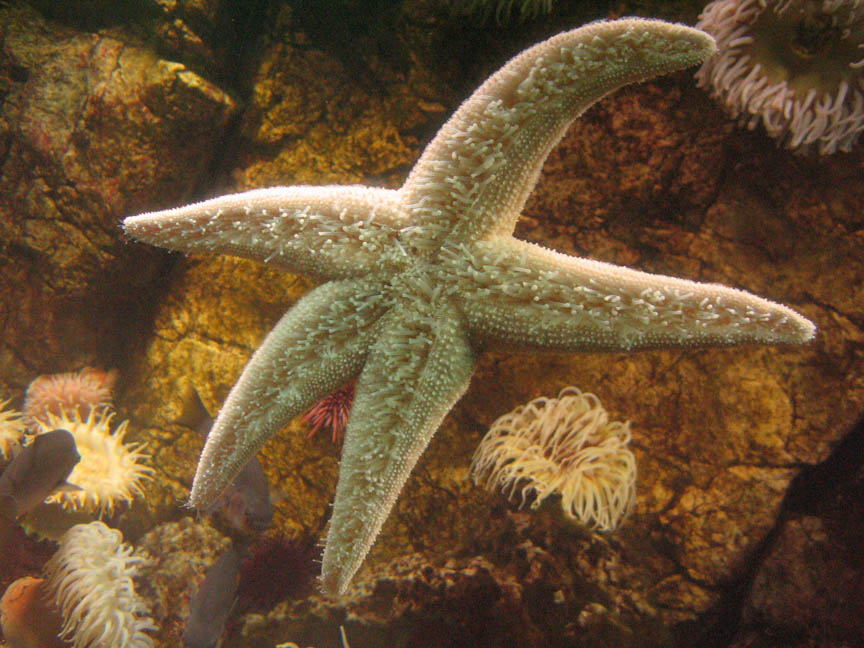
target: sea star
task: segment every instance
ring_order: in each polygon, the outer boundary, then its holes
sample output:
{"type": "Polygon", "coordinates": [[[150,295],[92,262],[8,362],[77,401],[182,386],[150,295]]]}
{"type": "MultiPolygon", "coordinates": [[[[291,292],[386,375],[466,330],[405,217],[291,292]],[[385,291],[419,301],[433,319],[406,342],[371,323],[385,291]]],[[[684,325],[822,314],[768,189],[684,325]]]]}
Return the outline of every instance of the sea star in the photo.
{"type": "Polygon", "coordinates": [[[205,510],[263,443],[296,415],[356,376],[356,396],[346,433],[334,506],[323,557],[322,582],[325,590],[343,593],[366,555],[415,464],[444,417],[466,389],[479,351],[491,347],[525,351],[604,351],[680,346],[803,342],[815,335],[813,324],[789,308],[728,287],[654,275],[583,258],[570,257],[511,237],[515,223],[547,156],[574,118],[597,100],[620,86],[700,63],[716,49],[712,38],[699,30],[654,20],[627,19],[598,22],[558,35],[521,53],[485,82],[438,132],[399,191],[359,186],[301,186],[260,189],[124,219],[125,231],[138,239],[176,250],[235,254],[305,274],[322,282],[287,312],[252,357],[223,406],[202,453],[189,501],[205,510]]]}

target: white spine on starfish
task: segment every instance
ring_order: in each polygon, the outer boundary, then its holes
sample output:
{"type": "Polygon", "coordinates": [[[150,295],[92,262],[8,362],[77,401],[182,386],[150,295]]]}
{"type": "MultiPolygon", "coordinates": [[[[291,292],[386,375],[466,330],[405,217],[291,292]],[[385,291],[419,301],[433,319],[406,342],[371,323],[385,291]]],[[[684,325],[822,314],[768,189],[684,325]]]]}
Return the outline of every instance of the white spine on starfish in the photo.
{"type": "Polygon", "coordinates": [[[453,250],[442,250],[442,261],[450,265],[460,287],[456,293],[473,339],[515,350],[581,351],[632,350],[673,346],[797,343],[811,339],[816,329],[811,322],[788,307],[727,286],[701,283],[642,272],[594,260],[572,257],[506,236],[453,250]]]}
{"type": "Polygon", "coordinates": [[[445,304],[423,297],[404,301],[382,320],[382,331],[359,378],[355,400],[347,429],[333,513],[326,541],[322,567],[322,585],[330,591],[343,593],[371,547],[411,471],[447,413],[466,389],[475,364],[475,357],[462,328],[458,312],[445,304]]]}
{"type": "Polygon", "coordinates": [[[555,36],[521,53],[483,83],[446,123],[428,146],[402,188],[405,206],[413,216],[404,238],[407,244],[421,254],[436,250],[446,236],[452,241],[463,242],[501,234],[510,235],[521,210],[538,179],[543,162],[574,119],[596,101],[621,86],[698,64],[716,50],[711,36],[684,26],[636,19],[599,22],[555,36]]]}
{"type": "Polygon", "coordinates": [[[124,227],[127,234],[152,244],[180,251],[229,254],[257,260],[320,280],[356,277],[393,265],[401,268],[407,259],[393,247],[403,223],[396,191],[353,186],[296,186],[260,189],[220,197],[168,210],[143,214],[125,219],[124,227]]]}
{"type": "Polygon", "coordinates": [[[190,495],[190,503],[200,510],[208,509],[261,445],[281,427],[360,372],[373,339],[376,323],[389,305],[376,282],[364,278],[326,283],[306,295],[283,317],[252,357],[226,400],[207,438],[190,495]]]}

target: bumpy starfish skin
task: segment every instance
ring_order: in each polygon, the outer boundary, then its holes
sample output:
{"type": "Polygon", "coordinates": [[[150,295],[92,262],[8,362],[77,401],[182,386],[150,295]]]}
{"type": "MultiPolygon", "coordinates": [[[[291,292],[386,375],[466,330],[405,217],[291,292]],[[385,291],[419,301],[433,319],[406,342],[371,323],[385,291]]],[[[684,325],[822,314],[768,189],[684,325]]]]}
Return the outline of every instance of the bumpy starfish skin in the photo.
{"type": "Polygon", "coordinates": [[[629,19],[595,23],[557,36],[523,52],[483,84],[439,131],[400,190],[335,186],[262,189],[125,219],[126,232],[139,239],[175,250],[235,254],[306,274],[323,282],[288,311],[253,356],[224,405],[204,447],[190,499],[198,509],[208,508],[251,456],[275,432],[320,399],[357,376],[356,397],[347,429],[333,511],[323,559],[322,581],[326,590],[344,592],[386,519],[406,479],[447,412],[466,390],[478,352],[492,345],[514,350],[586,351],[748,343],[796,343],[812,338],[815,326],[789,308],[731,288],[660,276],[558,253],[511,238],[515,223],[547,156],[576,115],[617,87],[699,63],[714,51],[713,39],[700,31],[658,21],[629,19]]]}

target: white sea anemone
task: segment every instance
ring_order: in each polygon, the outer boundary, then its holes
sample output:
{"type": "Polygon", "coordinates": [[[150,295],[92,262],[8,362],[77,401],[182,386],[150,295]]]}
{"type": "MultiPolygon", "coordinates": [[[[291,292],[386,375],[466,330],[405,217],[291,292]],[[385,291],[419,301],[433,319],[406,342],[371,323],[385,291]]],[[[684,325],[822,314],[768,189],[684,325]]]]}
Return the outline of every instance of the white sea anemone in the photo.
{"type": "Polygon", "coordinates": [[[699,85],[708,89],[724,106],[730,115],[753,130],[761,121],[769,135],[788,148],[807,151],[815,147],[822,154],[849,151],[864,130],[864,0],[716,0],[705,7],[697,26],[715,36],[719,53],[705,62],[696,75],[699,85]]]}
{"type": "Polygon", "coordinates": [[[45,565],[47,587],[63,617],[62,638],[72,641],[74,648],[95,648],[99,647],[124,648],[151,648],[153,639],[144,632],[155,629],[145,603],[135,592],[133,578],[142,559],[132,556],[132,548],[122,542],[122,534],[97,521],[72,527],[61,539],[59,549],[45,565]]]}
{"type": "Polygon", "coordinates": [[[462,0],[466,13],[482,13],[487,17],[494,14],[496,22],[500,24],[508,21],[512,14],[517,15],[521,21],[534,17],[542,12],[550,13],[555,0],[462,0]]]}
{"type": "Polygon", "coordinates": [[[136,495],[143,495],[142,482],[152,477],[153,469],[146,465],[150,456],[143,452],[144,443],[123,443],[129,421],[124,421],[112,432],[110,426],[114,413],[93,410],[83,419],[77,410],[71,414],[64,411],[57,415],[47,412],[44,418],[38,421],[41,433],[56,429],[66,429],[73,435],[78,452],[82,458],[65,480],[81,490],[63,490],[55,492],[45,501],[60,503],[66,510],[105,513],[111,514],[119,502],[131,502],[136,495]]]}
{"type": "Polygon", "coordinates": [[[86,417],[91,411],[110,407],[112,402],[112,390],[118,375],[116,370],[107,371],[92,367],[85,367],[79,371],[39,376],[31,382],[25,394],[24,413],[34,419],[43,420],[48,412],[59,416],[62,411],[69,412],[79,411],[82,417],[86,417]]]}
{"type": "Polygon", "coordinates": [[[11,400],[0,400],[0,454],[5,459],[11,458],[14,449],[20,446],[26,430],[25,418],[23,414],[12,409],[5,409],[11,400]]]}
{"type": "Polygon", "coordinates": [[[600,531],[613,531],[630,510],[635,500],[636,462],[628,447],[631,437],[629,423],[611,422],[596,396],[568,386],[556,398],[538,398],[497,419],[479,445],[472,459],[471,474],[476,484],[484,483],[489,491],[501,486],[511,499],[519,488],[523,504],[533,493],[532,510],[536,508],[554,492],[560,495],[562,508],[567,516],[600,531]]]}

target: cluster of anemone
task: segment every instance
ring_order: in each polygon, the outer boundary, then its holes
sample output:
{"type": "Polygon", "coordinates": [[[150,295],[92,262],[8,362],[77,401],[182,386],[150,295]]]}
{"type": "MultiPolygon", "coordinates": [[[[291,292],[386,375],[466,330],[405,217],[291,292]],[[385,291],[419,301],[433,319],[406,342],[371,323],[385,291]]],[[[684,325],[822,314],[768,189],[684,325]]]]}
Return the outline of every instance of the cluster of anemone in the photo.
{"type": "Polygon", "coordinates": [[[697,73],[699,85],[708,89],[733,118],[752,129],[761,123],[769,135],[788,148],[805,152],[815,149],[824,154],[850,150],[864,130],[864,0],[716,0],[705,7],[697,26],[716,37],[718,54],[707,61],[697,73]]]}
{"type": "Polygon", "coordinates": [[[74,648],[83,648],[93,646],[111,646],[115,648],[150,648],[153,639],[145,632],[156,629],[148,615],[147,607],[135,590],[133,579],[142,560],[132,555],[132,548],[123,542],[122,534],[99,521],[73,526],[61,539],[59,549],[46,564],[44,572],[48,591],[62,615],[63,625],[60,634],[62,638],[73,641],[74,648]]]}
{"type": "Polygon", "coordinates": [[[59,548],[44,566],[43,578],[25,577],[10,584],[0,601],[0,624],[9,646],[22,647],[59,648],[70,645],[74,648],[151,648],[153,641],[147,633],[155,629],[144,601],[135,591],[134,579],[143,560],[132,555],[132,548],[123,542],[122,534],[99,521],[74,526],[60,539],[59,548]]]}
{"type": "Polygon", "coordinates": [[[114,512],[119,506],[130,503],[136,496],[143,496],[142,488],[145,481],[152,478],[153,469],[147,465],[149,460],[144,444],[125,442],[128,421],[112,426],[113,419],[111,391],[117,378],[117,371],[86,367],[77,372],[43,375],[32,381],[26,392],[23,414],[0,414],[0,437],[6,436],[2,428],[26,428],[28,434],[20,433],[19,442],[25,444],[35,436],[58,429],[68,430],[73,436],[80,460],[66,480],[75,489],[61,489],[51,494],[43,504],[31,510],[21,522],[29,532],[56,539],[73,524],[114,512]]]}
{"type": "Polygon", "coordinates": [[[559,495],[566,516],[599,531],[613,531],[630,511],[635,499],[636,461],[628,447],[631,437],[629,423],[611,422],[596,396],[569,386],[561,391],[558,398],[538,398],[497,419],[479,445],[472,459],[471,473],[475,483],[484,484],[489,491],[500,487],[512,499],[518,490],[523,504],[530,499],[532,509],[538,508],[545,499],[554,494],[559,495]]]}

